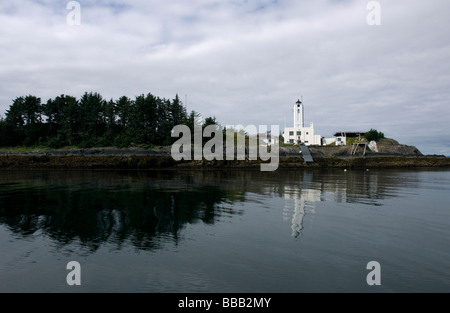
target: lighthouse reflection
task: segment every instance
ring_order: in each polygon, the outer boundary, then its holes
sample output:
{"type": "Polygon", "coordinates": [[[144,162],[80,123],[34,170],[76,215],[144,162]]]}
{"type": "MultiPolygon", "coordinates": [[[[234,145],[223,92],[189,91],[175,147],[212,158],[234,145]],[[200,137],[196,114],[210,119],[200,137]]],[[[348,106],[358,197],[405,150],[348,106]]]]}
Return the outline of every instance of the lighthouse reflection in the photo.
{"type": "Polygon", "coordinates": [[[283,212],[283,219],[286,221],[290,220],[292,224],[291,228],[292,230],[292,237],[299,238],[302,236],[303,224],[303,220],[306,214],[315,214],[315,203],[321,201],[321,190],[313,189],[310,187],[313,179],[313,173],[305,173],[302,181],[300,185],[287,186],[284,193],[285,205],[283,212]]]}
{"type": "Polygon", "coordinates": [[[40,232],[64,245],[76,240],[89,247],[94,251],[105,242],[117,244],[118,249],[128,240],[139,249],[152,250],[160,246],[161,238],[170,238],[177,243],[188,225],[200,223],[213,225],[233,217],[245,215],[244,203],[262,203],[260,199],[270,199],[274,205],[270,210],[281,210],[283,219],[290,224],[293,238],[303,237],[305,217],[309,215],[313,218],[316,213],[317,202],[354,203],[380,206],[384,198],[397,196],[395,186],[418,183],[414,173],[410,173],[411,180],[401,180],[395,173],[391,175],[362,171],[347,172],[283,171],[268,174],[254,171],[174,172],[155,173],[87,172],[78,173],[40,172],[20,172],[5,172],[0,178],[0,226],[4,225],[12,232],[25,238],[40,232]]]}
{"type": "MultiPolygon", "coordinates": [[[[318,202],[351,203],[357,203],[362,205],[377,206],[381,206],[381,200],[387,198],[396,196],[392,186],[397,186],[401,184],[415,185],[418,182],[413,179],[409,181],[400,181],[395,173],[388,175],[370,171],[360,171],[346,172],[336,171],[326,174],[311,171],[307,172],[296,173],[297,177],[289,176],[280,187],[279,192],[285,201],[283,211],[283,220],[287,222],[291,221],[292,237],[299,239],[303,236],[304,226],[304,221],[306,216],[316,214],[316,207],[318,202]]],[[[414,177],[414,172],[409,174],[414,177]]]]}

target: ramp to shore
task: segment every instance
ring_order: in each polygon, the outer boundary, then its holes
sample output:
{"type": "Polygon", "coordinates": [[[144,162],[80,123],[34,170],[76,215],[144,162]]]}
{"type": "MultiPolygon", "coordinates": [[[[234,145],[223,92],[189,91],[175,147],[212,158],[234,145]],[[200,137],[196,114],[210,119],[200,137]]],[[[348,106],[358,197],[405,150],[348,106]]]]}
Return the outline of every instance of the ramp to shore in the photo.
{"type": "Polygon", "coordinates": [[[313,163],[314,161],[309,149],[306,145],[300,145],[301,150],[303,158],[304,158],[305,163],[313,163]]]}

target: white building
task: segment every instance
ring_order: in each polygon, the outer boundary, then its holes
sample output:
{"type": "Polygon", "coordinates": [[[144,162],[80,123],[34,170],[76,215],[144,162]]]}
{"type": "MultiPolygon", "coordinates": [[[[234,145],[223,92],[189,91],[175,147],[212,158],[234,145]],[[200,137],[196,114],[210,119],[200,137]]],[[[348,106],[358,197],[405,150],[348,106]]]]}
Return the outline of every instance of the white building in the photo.
{"type": "Polygon", "coordinates": [[[311,122],[309,127],[305,127],[304,118],[304,109],[303,104],[299,99],[294,106],[294,127],[290,128],[285,128],[283,134],[285,144],[303,144],[307,146],[316,145],[322,145],[322,138],[320,135],[316,135],[314,129],[314,124],[311,122]]]}
{"type": "Polygon", "coordinates": [[[267,133],[262,133],[254,135],[250,135],[249,137],[250,139],[250,143],[253,142],[259,142],[259,145],[262,147],[267,147],[275,145],[279,145],[279,137],[277,136],[272,135],[270,131],[267,133]]]}
{"type": "Polygon", "coordinates": [[[324,138],[322,140],[322,145],[328,146],[329,145],[333,144],[337,146],[344,146],[348,143],[346,141],[347,137],[343,136],[334,136],[336,137],[324,138]]]}
{"type": "Polygon", "coordinates": [[[327,145],[334,144],[337,146],[346,146],[347,144],[347,138],[358,138],[358,142],[361,141],[362,136],[364,136],[365,132],[346,131],[344,132],[340,131],[342,132],[337,132],[333,135],[336,137],[328,138],[323,138],[323,145],[327,145]]]}

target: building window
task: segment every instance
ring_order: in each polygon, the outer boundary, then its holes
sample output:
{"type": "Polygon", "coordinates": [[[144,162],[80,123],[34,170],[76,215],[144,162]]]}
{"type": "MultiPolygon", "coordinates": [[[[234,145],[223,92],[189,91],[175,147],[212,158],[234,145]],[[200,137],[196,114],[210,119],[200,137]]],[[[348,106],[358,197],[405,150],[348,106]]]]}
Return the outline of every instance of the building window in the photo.
{"type": "Polygon", "coordinates": [[[297,131],[297,135],[300,136],[301,136],[301,131],[297,131]]]}
{"type": "Polygon", "coordinates": [[[306,135],[309,135],[309,132],[306,132],[306,135]]]}
{"type": "Polygon", "coordinates": [[[290,139],[290,144],[294,144],[294,139],[290,139]]]}
{"type": "Polygon", "coordinates": [[[294,136],[294,131],[290,131],[289,134],[290,136],[294,136]]]}

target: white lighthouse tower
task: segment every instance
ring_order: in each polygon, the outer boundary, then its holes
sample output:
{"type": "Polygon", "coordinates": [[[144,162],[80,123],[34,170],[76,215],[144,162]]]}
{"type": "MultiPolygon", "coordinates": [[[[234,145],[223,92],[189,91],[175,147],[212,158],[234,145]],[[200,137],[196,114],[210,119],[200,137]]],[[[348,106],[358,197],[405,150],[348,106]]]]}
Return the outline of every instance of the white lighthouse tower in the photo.
{"type": "Polygon", "coordinates": [[[311,146],[312,145],[316,145],[320,146],[322,144],[322,140],[320,135],[316,135],[314,129],[314,124],[311,122],[309,126],[305,126],[304,117],[304,106],[302,101],[298,100],[294,105],[294,109],[293,113],[294,119],[294,123],[293,127],[289,127],[284,129],[283,135],[285,144],[291,144],[311,146]]]}
{"type": "Polygon", "coordinates": [[[304,110],[303,103],[299,100],[295,103],[294,108],[294,127],[297,128],[303,128],[304,126],[304,110]]]}

